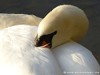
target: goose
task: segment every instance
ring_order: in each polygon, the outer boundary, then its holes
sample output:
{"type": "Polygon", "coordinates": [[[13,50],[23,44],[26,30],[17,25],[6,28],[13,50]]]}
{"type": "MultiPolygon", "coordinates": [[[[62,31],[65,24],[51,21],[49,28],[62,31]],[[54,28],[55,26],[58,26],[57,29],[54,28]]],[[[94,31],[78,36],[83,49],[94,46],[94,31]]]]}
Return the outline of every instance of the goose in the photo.
{"type": "Polygon", "coordinates": [[[56,58],[56,59],[59,64],[62,71],[64,75],[100,75],[100,66],[97,61],[93,55],[90,50],[89,50],[83,46],[77,43],[79,41],[83,39],[83,38],[86,34],[88,29],[89,23],[88,19],[84,11],[81,9],[75,6],[71,5],[61,5],[55,8],[49,13],[46,16],[40,23],[38,27],[37,33],[35,39],[35,46],[38,47],[42,47],[51,49],[52,52],[56,58]]]}
{"type": "Polygon", "coordinates": [[[40,21],[41,23],[42,18],[38,17],[34,15],[22,14],[12,14],[4,13],[0,13],[0,29],[2,29],[16,25],[22,24],[26,25],[30,25],[34,26],[35,25],[39,25],[40,21]]]}
{"type": "Polygon", "coordinates": [[[50,50],[51,49],[40,47],[35,47],[34,44],[35,37],[37,33],[37,28],[38,28],[37,26],[23,25],[16,25],[14,26],[13,26],[0,30],[0,75],[63,75],[62,70],[61,70],[59,65],[57,61],[56,60],[55,56],[53,54],[50,50]]]}

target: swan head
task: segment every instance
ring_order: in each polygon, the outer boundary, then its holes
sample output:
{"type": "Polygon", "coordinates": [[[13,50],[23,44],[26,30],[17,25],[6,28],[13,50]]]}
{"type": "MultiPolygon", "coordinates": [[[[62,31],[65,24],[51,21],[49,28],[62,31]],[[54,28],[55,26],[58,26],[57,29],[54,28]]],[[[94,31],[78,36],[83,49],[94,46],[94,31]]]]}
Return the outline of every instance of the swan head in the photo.
{"type": "Polygon", "coordinates": [[[47,15],[40,23],[38,29],[37,35],[35,41],[36,41],[36,45],[37,47],[41,46],[51,48],[53,48],[62,44],[68,41],[72,40],[77,42],[77,41],[81,40],[86,33],[88,29],[88,25],[89,23],[87,17],[84,12],[84,11],[77,7],[72,5],[61,5],[55,8],[49,13],[47,15]]]}

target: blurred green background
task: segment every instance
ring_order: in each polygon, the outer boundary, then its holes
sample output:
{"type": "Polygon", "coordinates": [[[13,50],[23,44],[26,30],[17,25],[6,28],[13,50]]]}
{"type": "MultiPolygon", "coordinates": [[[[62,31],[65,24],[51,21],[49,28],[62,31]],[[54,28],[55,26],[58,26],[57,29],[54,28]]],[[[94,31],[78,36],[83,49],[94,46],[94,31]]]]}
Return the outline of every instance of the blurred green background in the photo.
{"type": "Polygon", "coordinates": [[[42,17],[42,18],[46,16],[45,15],[55,7],[61,4],[71,4],[79,7],[84,10],[88,17],[90,22],[90,25],[89,30],[87,35],[80,43],[84,46],[91,50],[95,56],[98,60],[100,63],[100,49],[99,51],[100,47],[100,0],[0,0],[0,13],[20,13],[29,14],[33,14],[37,16],[42,17]]]}

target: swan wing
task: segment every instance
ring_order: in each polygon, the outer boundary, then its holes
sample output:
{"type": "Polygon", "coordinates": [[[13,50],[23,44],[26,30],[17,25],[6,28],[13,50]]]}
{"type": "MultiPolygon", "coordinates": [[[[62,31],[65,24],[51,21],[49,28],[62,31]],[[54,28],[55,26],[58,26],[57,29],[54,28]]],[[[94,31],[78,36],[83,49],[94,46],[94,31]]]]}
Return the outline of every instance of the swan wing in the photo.
{"type": "Polygon", "coordinates": [[[61,71],[57,62],[52,53],[49,49],[41,48],[42,47],[38,48],[35,47],[33,41],[34,43],[34,38],[37,31],[37,27],[35,26],[18,25],[16,26],[14,26],[0,30],[0,75],[62,75],[61,71]]]}
{"type": "Polygon", "coordinates": [[[53,52],[57,59],[59,63],[62,68],[63,72],[67,75],[67,74],[70,75],[100,75],[100,67],[97,61],[93,55],[89,50],[77,43],[73,42],[69,42],[67,43],[57,47],[53,50],[53,52]]]}

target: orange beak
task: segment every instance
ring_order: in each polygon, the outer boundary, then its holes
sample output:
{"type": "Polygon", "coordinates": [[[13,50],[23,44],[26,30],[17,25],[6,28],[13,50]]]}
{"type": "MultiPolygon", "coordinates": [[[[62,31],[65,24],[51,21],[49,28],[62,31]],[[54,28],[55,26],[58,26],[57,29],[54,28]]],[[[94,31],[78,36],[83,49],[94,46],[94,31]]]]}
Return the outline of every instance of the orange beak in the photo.
{"type": "Polygon", "coordinates": [[[49,44],[45,41],[43,41],[42,44],[43,47],[46,48],[50,48],[49,44]]]}

